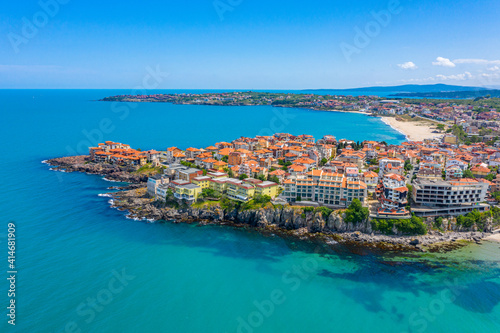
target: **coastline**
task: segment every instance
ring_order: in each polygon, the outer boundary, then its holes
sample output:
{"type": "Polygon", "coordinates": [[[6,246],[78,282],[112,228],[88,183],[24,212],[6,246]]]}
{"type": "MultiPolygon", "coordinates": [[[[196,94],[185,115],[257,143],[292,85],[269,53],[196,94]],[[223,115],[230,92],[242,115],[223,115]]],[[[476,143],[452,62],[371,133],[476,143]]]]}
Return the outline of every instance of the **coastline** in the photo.
{"type": "Polygon", "coordinates": [[[431,139],[442,136],[442,134],[432,132],[436,129],[422,121],[414,122],[397,120],[395,117],[381,117],[380,120],[405,136],[407,141],[422,141],[426,139],[431,139]]]}
{"type": "Polygon", "coordinates": [[[138,188],[131,190],[125,188],[118,192],[111,193],[110,207],[127,213],[126,218],[138,221],[144,221],[162,223],[182,223],[203,225],[216,225],[252,229],[264,234],[272,233],[282,237],[290,237],[305,241],[320,241],[323,245],[328,247],[339,243],[348,247],[353,251],[364,249],[401,252],[448,252],[473,243],[480,244],[481,240],[490,235],[490,233],[467,231],[451,231],[443,233],[432,231],[425,235],[387,235],[372,231],[368,220],[354,224],[343,222],[343,212],[335,212],[328,216],[324,216],[320,213],[310,212],[302,213],[302,207],[292,206],[281,207],[275,206],[241,211],[237,209],[227,210],[217,205],[209,207],[198,208],[194,207],[171,207],[160,204],[145,194],[146,188],[138,188]]]}
{"type": "MultiPolygon", "coordinates": [[[[426,139],[430,139],[442,136],[442,134],[432,133],[434,129],[423,121],[413,122],[398,121],[395,117],[379,116],[375,116],[381,119],[381,121],[406,137],[406,141],[422,141],[426,139]]],[[[358,114],[368,116],[372,116],[372,114],[368,112],[346,110],[326,109],[321,109],[309,106],[295,106],[273,105],[265,105],[268,106],[282,108],[300,109],[309,111],[324,112],[330,112],[347,113],[358,114]]],[[[151,101],[133,101],[133,103],[170,103],[178,105],[192,105],[215,106],[219,106],[219,104],[201,103],[175,102],[151,101]]],[[[240,105],[224,105],[227,106],[260,106],[256,104],[242,104],[240,105]]],[[[121,100],[117,102],[127,102],[121,100]]],[[[107,101],[102,99],[98,101],[107,101]]]]}
{"type": "Polygon", "coordinates": [[[489,237],[484,238],[485,241],[488,241],[500,243],[500,230],[497,230],[492,233],[494,234],[487,236],[489,237]]]}
{"type": "Polygon", "coordinates": [[[325,244],[342,243],[362,247],[396,251],[447,252],[470,243],[479,242],[489,236],[495,236],[490,233],[476,232],[468,230],[439,232],[431,230],[425,235],[386,235],[373,231],[369,220],[362,221],[355,223],[345,223],[343,211],[334,211],[328,216],[323,216],[321,212],[305,212],[302,207],[275,205],[271,205],[257,209],[241,210],[234,208],[226,209],[218,205],[198,207],[177,205],[173,207],[158,202],[146,194],[146,185],[147,177],[139,176],[132,171],[125,168],[103,164],[89,163],[88,156],[73,156],[47,160],[42,163],[52,166],[51,170],[67,172],[83,172],[102,176],[115,181],[128,182],[126,186],[114,187],[120,191],[100,195],[113,198],[109,201],[112,208],[128,212],[127,217],[136,220],[142,220],[181,223],[190,223],[226,225],[256,229],[263,232],[270,231],[304,240],[316,240],[321,239],[325,244]]]}

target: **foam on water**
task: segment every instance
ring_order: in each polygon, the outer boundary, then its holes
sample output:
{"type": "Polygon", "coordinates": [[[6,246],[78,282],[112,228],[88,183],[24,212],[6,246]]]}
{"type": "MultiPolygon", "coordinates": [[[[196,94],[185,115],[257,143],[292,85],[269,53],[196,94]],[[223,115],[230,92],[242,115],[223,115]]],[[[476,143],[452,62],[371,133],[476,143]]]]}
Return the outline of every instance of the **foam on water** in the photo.
{"type": "MultiPolygon", "coordinates": [[[[110,209],[115,201],[100,199],[110,184],[100,177],[78,173],[54,173],[39,161],[66,155],[72,150],[82,154],[88,152],[82,131],[97,129],[101,119],[109,118],[115,129],[101,138],[131,144],[133,148],[204,147],[220,141],[230,141],[242,136],[254,136],[271,127],[275,109],[268,107],[231,107],[227,108],[144,103],[130,110],[125,120],[112,110],[112,103],[94,102],[105,96],[130,93],[126,91],[72,90],[0,90],[3,122],[9,124],[1,133],[5,142],[27,143],[21,146],[8,144],[3,147],[10,163],[0,164],[3,173],[2,184],[8,192],[0,202],[4,223],[11,220],[16,223],[19,280],[17,286],[18,321],[14,330],[0,319],[0,332],[64,332],[68,326],[86,332],[354,332],[496,332],[500,324],[499,252],[498,243],[468,246],[453,254],[429,254],[399,257],[375,254],[367,250],[350,251],[339,243],[327,248],[314,243],[261,234],[253,230],[210,225],[202,226],[174,223],[149,223],[127,220],[127,212],[110,209]],[[102,299],[105,304],[97,311],[87,304],[87,299],[102,299]],[[263,315],[258,311],[274,299],[273,310],[263,315]],[[189,119],[189,132],[182,126],[171,126],[165,131],[165,123],[183,124],[189,119]],[[439,298],[451,292],[455,295],[453,302],[439,298]]],[[[375,118],[343,113],[286,110],[293,117],[277,131],[318,136],[330,134],[355,140],[372,139],[398,143],[405,138],[375,118]]],[[[0,251],[0,262],[7,263],[6,251],[0,251]]],[[[8,302],[6,293],[0,290],[0,301],[8,302]]]]}

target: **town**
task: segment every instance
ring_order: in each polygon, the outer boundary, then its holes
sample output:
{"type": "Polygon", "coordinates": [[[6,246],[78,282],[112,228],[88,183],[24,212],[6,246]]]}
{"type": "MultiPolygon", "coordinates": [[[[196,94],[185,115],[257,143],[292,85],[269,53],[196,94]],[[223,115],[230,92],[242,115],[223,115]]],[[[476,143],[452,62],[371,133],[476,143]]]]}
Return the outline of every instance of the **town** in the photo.
{"type": "Polygon", "coordinates": [[[228,106],[265,105],[280,107],[295,107],[326,111],[360,112],[375,116],[394,116],[403,121],[408,121],[426,119],[434,121],[442,128],[448,126],[447,131],[457,137],[457,143],[491,142],[492,145],[500,135],[500,98],[480,97],[473,99],[412,99],[408,98],[386,99],[375,96],[344,96],[322,95],[307,93],[279,93],[253,92],[228,92],[197,94],[193,93],[171,94],[136,95],[125,95],[106,97],[102,101],[137,102],[167,102],[177,104],[218,105],[228,106]]]}
{"type": "Polygon", "coordinates": [[[147,181],[147,192],[150,196],[163,201],[175,200],[188,204],[210,200],[224,199],[247,204],[250,200],[277,204],[334,209],[347,209],[358,202],[368,210],[371,218],[379,220],[389,219],[434,218],[437,222],[443,217],[469,217],[489,211],[500,199],[500,177],[497,172],[500,164],[500,149],[481,142],[469,145],[450,143],[451,134],[438,139],[429,139],[422,142],[404,142],[396,146],[374,141],[355,142],[326,135],[318,140],[309,135],[294,135],[279,132],[272,136],[242,137],[230,142],[219,142],[204,148],[189,148],[182,150],[176,147],[170,147],[160,151],[155,150],[141,151],[124,144],[107,141],[89,149],[91,160],[98,163],[109,163],[134,167],[140,170],[153,170],[147,181]]]}

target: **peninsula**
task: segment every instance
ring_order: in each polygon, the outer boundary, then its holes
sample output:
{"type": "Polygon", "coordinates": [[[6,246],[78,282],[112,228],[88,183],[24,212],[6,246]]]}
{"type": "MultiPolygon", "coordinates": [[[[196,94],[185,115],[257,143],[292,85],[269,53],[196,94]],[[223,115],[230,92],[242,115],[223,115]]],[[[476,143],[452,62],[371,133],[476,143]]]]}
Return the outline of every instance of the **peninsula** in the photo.
{"type": "MultiPolygon", "coordinates": [[[[125,95],[106,97],[100,101],[115,102],[147,102],[195,105],[230,106],[265,106],[299,108],[321,111],[346,112],[356,112],[377,117],[383,117],[383,121],[406,136],[408,140],[417,141],[441,137],[446,127],[451,132],[453,125],[459,125],[473,134],[480,129],[482,135],[488,134],[491,140],[500,134],[500,111],[500,98],[492,98],[488,96],[480,97],[473,99],[438,100],[430,99],[385,99],[375,96],[362,96],[324,95],[308,93],[276,93],[247,91],[243,92],[187,93],[177,94],[125,95]]],[[[474,143],[474,134],[469,141],[474,143]]]]}
{"type": "Polygon", "coordinates": [[[129,211],[130,218],[182,222],[219,223],[257,228],[261,230],[323,240],[327,243],[343,242],[386,245],[400,249],[441,250],[446,247],[435,245],[466,240],[478,242],[494,233],[500,224],[500,209],[496,206],[500,198],[500,177],[497,173],[500,159],[500,149],[482,142],[468,145],[450,143],[450,135],[440,139],[391,145],[373,141],[355,142],[328,135],[318,140],[309,135],[296,135],[277,133],[272,136],[242,137],[229,142],[218,142],[209,147],[180,149],[176,147],[169,147],[163,150],[138,150],[122,143],[107,141],[89,149],[89,155],[54,159],[47,162],[57,170],[85,172],[102,175],[111,180],[131,182],[117,192],[111,193],[113,207],[129,211]]]}

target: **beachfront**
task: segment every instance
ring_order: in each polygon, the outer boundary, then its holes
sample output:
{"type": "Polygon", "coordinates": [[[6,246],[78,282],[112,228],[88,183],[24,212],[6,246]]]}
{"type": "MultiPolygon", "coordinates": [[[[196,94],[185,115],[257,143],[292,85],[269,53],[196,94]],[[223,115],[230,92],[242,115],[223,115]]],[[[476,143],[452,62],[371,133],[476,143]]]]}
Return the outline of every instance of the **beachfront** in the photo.
{"type": "Polygon", "coordinates": [[[382,117],[381,120],[385,123],[406,136],[408,141],[422,141],[425,139],[431,139],[443,136],[441,134],[435,133],[436,128],[428,122],[422,121],[402,121],[398,120],[394,117],[382,117]]]}

